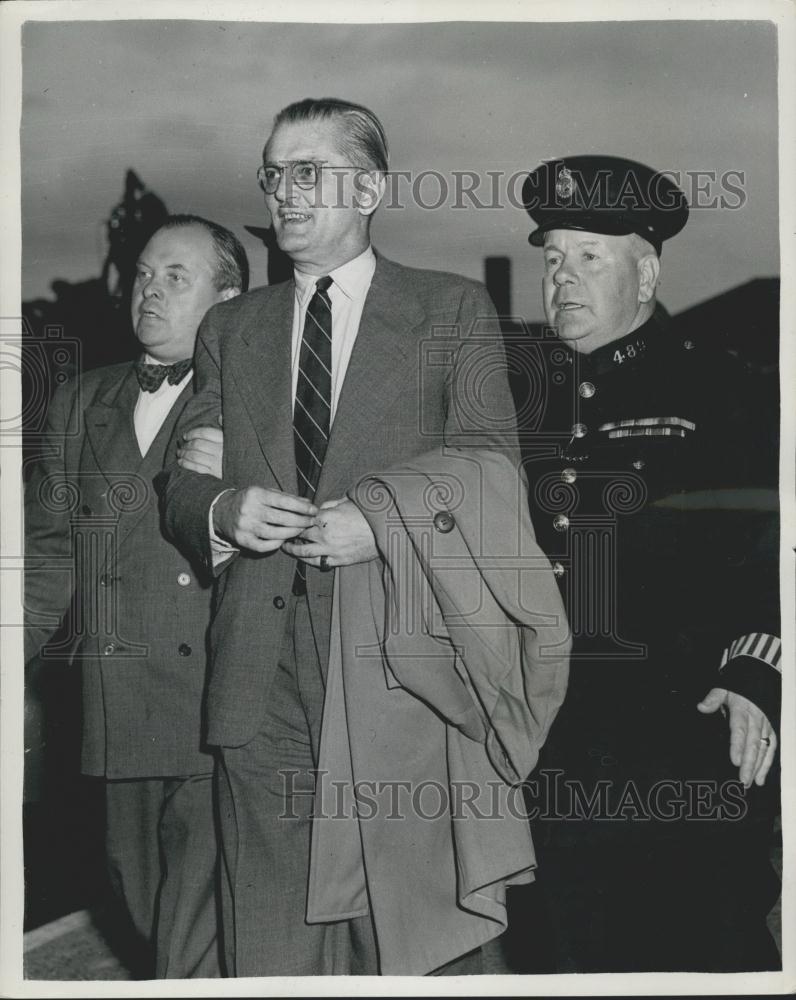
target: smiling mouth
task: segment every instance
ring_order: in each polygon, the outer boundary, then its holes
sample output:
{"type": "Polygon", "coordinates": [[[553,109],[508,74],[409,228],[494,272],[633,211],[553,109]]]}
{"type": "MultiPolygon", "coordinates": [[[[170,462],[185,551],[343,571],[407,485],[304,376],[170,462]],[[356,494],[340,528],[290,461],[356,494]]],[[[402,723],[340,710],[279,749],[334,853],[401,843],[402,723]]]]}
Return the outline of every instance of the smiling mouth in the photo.
{"type": "Polygon", "coordinates": [[[560,312],[568,312],[577,310],[583,308],[582,304],[573,302],[564,302],[556,305],[556,309],[560,312]]]}
{"type": "Polygon", "coordinates": [[[310,215],[296,211],[283,211],[279,213],[280,220],[284,223],[301,223],[309,221],[310,215]]]}

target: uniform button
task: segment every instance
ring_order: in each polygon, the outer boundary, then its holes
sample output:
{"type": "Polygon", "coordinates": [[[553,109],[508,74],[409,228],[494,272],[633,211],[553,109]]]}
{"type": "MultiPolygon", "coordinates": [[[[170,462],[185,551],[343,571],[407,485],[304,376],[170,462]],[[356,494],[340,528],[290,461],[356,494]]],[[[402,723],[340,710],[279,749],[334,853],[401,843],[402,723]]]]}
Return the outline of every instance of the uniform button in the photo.
{"type": "Polygon", "coordinates": [[[568,530],[570,524],[569,519],[565,514],[557,514],[553,520],[554,529],[560,532],[563,532],[568,530]]]}
{"type": "Polygon", "coordinates": [[[190,645],[186,643],[182,643],[178,648],[178,653],[182,656],[190,656],[192,653],[192,649],[190,645]]]}
{"type": "Polygon", "coordinates": [[[92,514],[93,513],[92,509],[88,504],[84,504],[81,509],[83,514],[88,516],[92,514]]]}
{"type": "Polygon", "coordinates": [[[564,565],[560,562],[557,561],[552,564],[552,570],[555,577],[560,578],[564,576],[565,570],[564,565]]]}
{"type": "Polygon", "coordinates": [[[567,467],[562,470],[561,475],[561,480],[565,483],[570,484],[575,482],[577,478],[577,473],[575,469],[571,467],[567,467]]]}
{"type": "Polygon", "coordinates": [[[114,652],[116,647],[114,642],[110,642],[104,646],[103,651],[103,655],[108,656],[112,655],[114,652]]]}
{"type": "Polygon", "coordinates": [[[594,384],[588,381],[584,381],[579,386],[578,390],[581,397],[588,399],[595,395],[596,391],[594,384]]]}
{"type": "Polygon", "coordinates": [[[454,529],[455,521],[453,515],[446,511],[440,511],[434,517],[433,522],[435,529],[443,533],[448,533],[454,529]]]}
{"type": "Polygon", "coordinates": [[[191,583],[191,576],[186,572],[182,572],[178,574],[177,580],[179,586],[185,587],[191,583]]]}
{"type": "Polygon", "coordinates": [[[103,574],[100,578],[100,585],[103,587],[107,587],[112,586],[113,582],[113,578],[108,574],[103,574]]]}
{"type": "Polygon", "coordinates": [[[645,461],[641,459],[637,459],[632,462],[632,467],[637,470],[642,470],[645,466],[645,461]]]}
{"type": "Polygon", "coordinates": [[[280,610],[284,609],[285,605],[285,599],[281,596],[276,596],[273,600],[273,605],[276,609],[280,610]]]}
{"type": "Polygon", "coordinates": [[[585,424],[581,423],[575,423],[572,428],[572,433],[574,437],[578,438],[582,438],[586,436],[588,430],[585,424]]]}
{"type": "Polygon", "coordinates": [[[683,343],[684,348],[687,350],[693,350],[695,346],[694,342],[690,339],[686,339],[683,343]]]}

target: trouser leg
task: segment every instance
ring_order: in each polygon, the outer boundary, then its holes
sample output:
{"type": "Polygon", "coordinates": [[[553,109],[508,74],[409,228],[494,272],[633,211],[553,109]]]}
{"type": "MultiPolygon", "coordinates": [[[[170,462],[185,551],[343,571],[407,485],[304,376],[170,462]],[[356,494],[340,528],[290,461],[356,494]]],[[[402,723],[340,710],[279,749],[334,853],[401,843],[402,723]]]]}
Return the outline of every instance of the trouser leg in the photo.
{"type": "MultiPolygon", "coordinates": [[[[162,800],[162,783],[157,779],[106,781],[106,863],[112,888],[124,907],[141,942],[150,956],[153,952],[157,899],[161,877],[160,848],[158,840],[158,825],[162,800]]],[[[154,959],[150,959],[141,974],[148,976],[154,975],[154,959]]]]}
{"type": "Polygon", "coordinates": [[[106,791],[106,854],[111,883],[125,905],[137,933],[146,944],[152,957],[143,974],[160,978],[214,977],[219,975],[216,908],[217,844],[213,818],[211,774],[184,778],[108,781],[106,791]]]}
{"type": "Polygon", "coordinates": [[[659,835],[611,844],[606,837],[599,844],[540,851],[538,882],[515,896],[511,919],[529,928],[523,955],[516,945],[516,926],[513,971],[529,973],[554,972],[652,972],[669,971],[730,972],[772,970],[782,966],[765,918],[777,898],[778,882],[768,859],[771,826],[763,820],[747,825],[720,824],[715,830],[686,828],[667,838],[664,830],[659,835]],[[545,924],[547,940],[532,931],[532,925],[545,924]]]}
{"type": "Polygon", "coordinates": [[[224,933],[228,975],[240,976],[346,974],[376,972],[375,957],[369,918],[324,924],[308,924],[305,919],[308,880],[311,820],[315,787],[313,740],[308,714],[319,721],[322,707],[323,689],[304,599],[293,602],[276,674],[269,691],[268,709],[259,734],[242,748],[223,748],[219,779],[219,805],[224,865],[224,933]]]}
{"type": "Polygon", "coordinates": [[[220,976],[217,899],[218,852],[213,810],[213,793],[212,774],[164,781],[164,799],[159,828],[163,873],[158,904],[156,942],[156,973],[158,978],[214,978],[220,976]]]}

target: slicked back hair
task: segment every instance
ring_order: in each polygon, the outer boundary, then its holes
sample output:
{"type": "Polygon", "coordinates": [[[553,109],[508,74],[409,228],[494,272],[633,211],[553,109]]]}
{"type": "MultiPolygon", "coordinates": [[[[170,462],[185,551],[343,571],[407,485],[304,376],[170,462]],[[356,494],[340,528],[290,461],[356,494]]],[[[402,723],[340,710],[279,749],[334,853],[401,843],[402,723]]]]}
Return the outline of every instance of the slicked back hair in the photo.
{"type": "Polygon", "coordinates": [[[308,98],[289,105],[281,110],[274,119],[273,131],[280,125],[307,122],[328,121],[334,124],[337,134],[337,142],[341,152],[348,157],[351,165],[365,169],[387,172],[389,168],[389,150],[383,126],[377,116],[365,106],[334,98],[308,98]]]}
{"type": "Polygon", "coordinates": [[[217,261],[215,286],[218,291],[234,289],[244,292],[248,290],[249,280],[249,264],[245,249],[231,231],[205,218],[191,214],[176,214],[168,217],[158,231],[194,226],[198,226],[206,230],[212,239],[217,261]]]}

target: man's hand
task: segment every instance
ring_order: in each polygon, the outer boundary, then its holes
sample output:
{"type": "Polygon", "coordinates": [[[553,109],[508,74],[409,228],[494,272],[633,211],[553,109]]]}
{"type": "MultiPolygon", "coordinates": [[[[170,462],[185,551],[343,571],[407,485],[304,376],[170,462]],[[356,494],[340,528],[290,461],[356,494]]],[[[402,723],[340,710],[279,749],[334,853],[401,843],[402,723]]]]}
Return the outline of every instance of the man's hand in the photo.
{"type": "Polygon", "coordinates": [[[223,439],[222,429],[210,426],[196,428],[189,430],[181,437],[177,451],[178,463],[181,467],[199,473],[212,475],[222,479],[223,439]]]}
{"type": "Polygon", "coordinates": [[[777,738],[767,717],[756,705],[741,695],[721,688],[713,688],[697,706],[700,713],[709,714],[722,707],[729,714],[730,738],[730,758],[733,765],[739,767],[739,780],[748,788],[753,782],[759,786],[763,785],[775,756],[777,745],[777,738]]]}
{"type": "Polygon", "coordinates": [[[377,557],[378,552],[373,534],[367,521],[357,506],[351,500],[343,499],[325,502],[315,518],[313,526],[302,533],[300,539],[293,542],[286,542],[282,547],[287,553],[312,565],[319,566],[322,555],[326,557],[324,565],[329,568],[369,561],[377,557]]]}
{"type": "Polygon", "coordinates": [[[261,553],[271,552],[279,548],[287,540],[295,537],[313,525],[318,508],[308,500],[278,491],[255,486],[251,486],[244,489],[227,492],[218,499],[213,510],[213,528],[220,537],[238,547],[261,553]]]}

